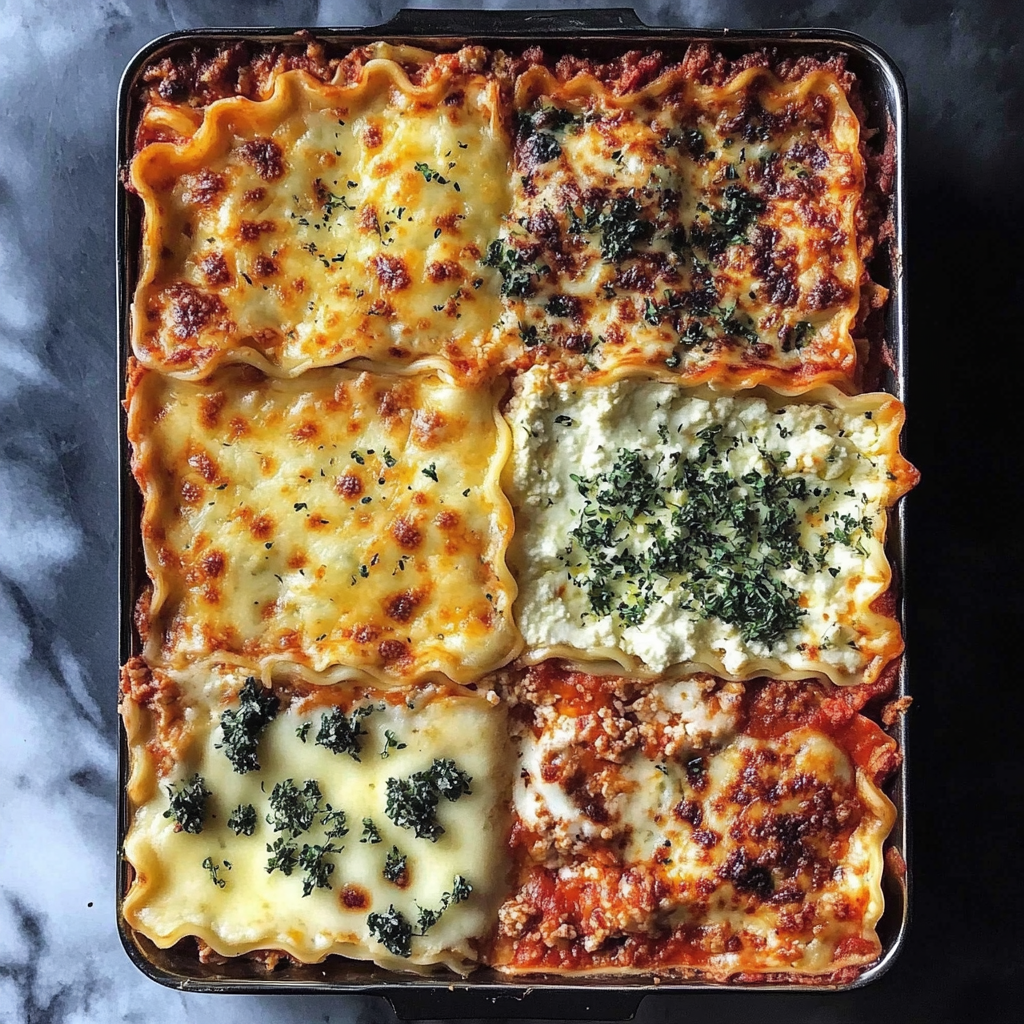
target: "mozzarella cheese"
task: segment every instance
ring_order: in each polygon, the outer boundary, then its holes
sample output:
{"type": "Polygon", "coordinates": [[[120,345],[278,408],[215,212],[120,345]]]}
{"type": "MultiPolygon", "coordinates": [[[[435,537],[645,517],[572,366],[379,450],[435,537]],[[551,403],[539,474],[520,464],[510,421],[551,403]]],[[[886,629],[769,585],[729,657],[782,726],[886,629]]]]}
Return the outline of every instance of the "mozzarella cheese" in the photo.
{"type": "Polygon", "coordinates": [[[518,525],[510,558],[520,586],[515,616],[533,660],[554,654],[613,659],[632,669],[704,668],[733,679],[764,673],[827,676],[839,684],[872,680],[903,646],[896,621],[871,609],[892,579],[884,550],[886,510],[915,478],[897,450],[903,410],[888,394],[794,402],[763,396],[698,394],[668,384],[637,380],[582,386],[556,382],[546,370],[535,368],[521,377],[506,416],[513,431],[513,455],[506,478],[518,525]],[[746,580],[757,579],[757,593],[747,599],[746,580]],[[690,539],[710,527],[695,551],[690,539]],[[759,616],[779,616],[765,627],[759,616]],[[775,529],[785,516],[790,526],[775,529]]]}
{"type": "MultiPolygon", "coordinates": [[[[882,911],[882,844],[894,820],[894,810],[867,772],[856,766],[838,738],[799,720],[766,736],[746,731],[745,686],[702,677],[644,687],[628,680],[589,676],[545,665],[533,681],[513,683],[518,699],[513,738],[522,766],[513,794],[519,887],[501,908],[495,959],[507,972],[600,970],[605,971],[696,969],[704,976],[724,979],[742,972],[825,974],[876,958],[881,946],[874,930],[882,911]]],[[[793,703],[808,713],[822,697],[819,691],[807,686],[793,703]]]]}
{"type": "Polygon", "coordinates": [[[132,751],[130,783],[131,825],[123,849],[136,877],[124,905],[125,920],[161,948],[193,935],[227,957],[257,950],[281,951],[304,963],[338,953],[404,969],[412,965],[445,964],[460,971],[477,958],[479,941],[489,933],[506,872],[510,762],[503,708],[485,699],[427,690],[406,694],[399,700],[349,687],[311,688],[285,678],[274,686],[281,710],[258,738],[258,770],[237,774],[224,751],[223,713],[236,707],[245,679],[244,671],[226,666],[172,673],[135,667],[127,671],[121,710],[132,751]],[[444,831],[435,843],[395,824],[387,815],[387,780],[428,770],[436,759],[452,759],[472,780],[469,792],[452,801],[441,799],[435,814],[444,831]],[[438,910],[459,875],[473,888],[467,900],[450,904],[424,936],[413,934],[409,958],[388,951],[370,926],[370,915],[395,909],[417,932],[419,908],[438,910]],[[338,849],[323,856],[332,869],[305,897],[301,862],[288,874],[268,870],[274,842],[283,838],[299,851],[304,844],[325,846],[338,818],[323,820],[329,811],[344,811],[347,834],[329,841],[338,849]],[[312,779],[322,797],[310,827],[297,835],[273,829],[270,796],[275,785],[289,779],[300,789],[312,779]],[[361,721],[358,755],[336,753],[315,741],[323,716],[335,709],[373,708],[361,721]],[[196,833],[176,829],[167,794],[198,773],[208,791],[202,828],[196,833]],[[256,810],[253,834],[237,834],[228,823],[235,809],[248,804],[256,810]],[[387,856],[394,846],[406,857],[405,871],[396,883],[383,876],[387,856]],[[380,842],[367,842],[366,818],[376,827],[380,842]]]}
{"type": "Polygon", "coordinates": [[[497,480],[508,449],[507,431],[487,390],[457,388],[434,377],[392,378],[337,370],[310,371],[294,381],[268,378],[250,368],[228,367],[199,384],[140,370],[128,402],[134,471],[144,495],[142,532],[153,590],[139,609],[150,662],[177,664],[214,656],[264,668],[282,660],[333,673],[368,673],[383,681],[404,682],[435,672],[466,683],[511,658],[520,644],[510,616],[515,587],[503,561],[511,528],[510,512],[497,480]]]}
{"type": "Polygon", "coordinates": [[[857,376],[862,298],[867,309],[876,296],[864,273],[858,218],[865,186],[859,124],[835,75],[821,68],[784,83],[763,68],[749,68],[724,86],[703,85],[671,70],[641,89],[617,94],[585,72],[561,83],[545,68],[531,67],[516,82],[519,129],[515,154],[519,177],[503,232],[509,304],[505,322],[509,336],[520,339],[524,361],[553,362],[601,380],[631,367],[645,367],[693,384],[714,380],[739,388],[765,383],[790,392],[829,382],[850,387],[857,376]]]}
{"type": "Polygon", "coordinates": [[[509,204],[508,148],[497,106],[499,82],[470,65],[415,85],[384,46],[353,83],[324,84],[297,70],[276,75],[270,96],[259,100],[232,97],[211,104],[198,130],[180,142],[153,142],[132,161],[131,182],[145,204],[144,258],[134,305],[132,341],[136,356],[146,365],[192,379],[224,360],[244,360],[281,376],[362,357],[396,367],[439,367],[473,379],[494,360],[494,325],[500,311],[499,276],[478,262],[509,204]]]}

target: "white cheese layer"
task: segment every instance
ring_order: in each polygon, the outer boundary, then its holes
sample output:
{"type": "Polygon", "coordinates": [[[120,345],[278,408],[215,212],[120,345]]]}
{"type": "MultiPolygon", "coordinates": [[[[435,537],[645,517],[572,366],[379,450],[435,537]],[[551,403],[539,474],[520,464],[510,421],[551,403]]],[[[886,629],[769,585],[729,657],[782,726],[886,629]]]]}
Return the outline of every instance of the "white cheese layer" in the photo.
{"type": "MultiPolygon", "coordinates": [[[[670,384],[627,379],[609,385],[581,386],[554,382],[538,367],[523,376],[507,414],[513,433],[513,456],[506,481],[516,512],[517,529],[511,557],[520,585],[515,614],[529,651],[539,658],[554,651],[614,658],[630,669],[704,668],[731,678],[748,678],[762,672],[793,675],[816,673],[847,684],[874,677],[902,645],[896,622],[869,607],[889,587],[890,571],[884,552],[886,509],[903,489],[905,465],[897,449],[903,407],[885,394],[847,399],[832,390],[826,403],[692,392],[670,384]],[[778,559],[764,546],[752,548],[746,566],[756,565],[781,592],[789,593],[796,625],[772,633],[741,615],[713,614],[705,607],[698,584],[684,573],[657,571],[644,575],[621,568],[623,552],[643,562],[659,537],[671,545],[688,535],[673,523],[673,514],[695,499],[680,475],[687,462],[703,477],[725,473],[731,480],[728,500],[765,518],[755,489],[774,474],[783,503],[794,514],[799,558],[778,559]],[[636,510],[635,481],[622,481],[623,453],[634,458],[657,484],[657,499],[636,510]],[[580,537],[581,527],[595,518],[617,518],[613,542],[596,555],[580,537]],[[605,610],[593,598],[598,590],[611,592],[605,610]],[[802,477],[807,496],[790,498],[787,486],[798,492],[802,477]]],[[[719,538],[731,544],[734,532],[718,523],[719,538]]]]}
{"type": "Polygon", "coordinates": [[[238,775],[224,752],[221,714],[234,707],[246,674],[235,669],[154,675],[179,687],[188,725],[170,776],[160,777],[147,712],[129,700],[122,709],[133,753],[133,772],[128,791],[135,811],[124,851],[137,876],[123,906],[127,921],[162,948],[196,935],[225,956],[266,949],[284,951],[304,962],[317,962],[333,952],[406,968],[411,964],[445,963],[456,968],[476,958],[476,941],[488,933],[504,883],[510,773],[504,711],[482,697],[408,695],[408,704],[361,699],[354,705],[375,707],[363,720],[359,760],[315,743],[322,717],[333,707],[320,692],[283,708],[258,739],[259,770],[238,775]],[[323,858],[334,867],[325,886],[303,896],[303,868],[268,873],[269,845],[289,832],[276,832],[268,819],[273,786],[290,778],[300,790],[309,779],[317,782],[322,798],[312,828],[289,840],[300,850],[304,844],[326,844],[326,806],[345,812],[348,834],[332,840],[339,849],[323,858]],[[444,831],[435,843],[393,823],[386,814],[388,780],[428,770],[436,758],[449,758],[472,779],[469,792],[452,801],[440,798],[435,814],[444,831]],[[201,833],[174,830],[167,789],[192,778],[198,772],[210,794],[201,833]],[[392,905],[414,928],[410,959],[391,956],[370,930],[369,914],[386,914],[392,905]],[[468,900],[450,906],[423,937],[416,934],[419,908],[438,910],[459,874],[473,886],[468,900]],[[387,856],[394,846],[407,857],[408,884],[401,887],[382,876],[387,856]],[[257,810],[254,835],[236,835],[227,822],[235,808],[247,803],[257,810]],[[365,842],[364,819],[372,819],[381,842],[365,842]]]}

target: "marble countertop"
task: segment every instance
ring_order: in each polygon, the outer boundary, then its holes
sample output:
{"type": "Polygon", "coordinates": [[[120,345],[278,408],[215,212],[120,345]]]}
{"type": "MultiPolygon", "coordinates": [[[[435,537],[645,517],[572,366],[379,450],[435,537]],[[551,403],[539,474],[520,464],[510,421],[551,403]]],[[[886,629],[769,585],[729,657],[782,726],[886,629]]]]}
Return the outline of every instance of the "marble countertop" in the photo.
{"type": "MultiPolygon", "coordinates": [[[[0,457],[0,1019],[13,1024],[217,1021],[221,1023],[392,1021],[391,1008],[376,998],[215,997],[169,991],[146,979],[128,960],[117,939],[114,909],[116,758],[117,587],[116,322],[114,295],[115,98],[120,73],[137,48],[161,33],[192,27],[235,24],[352,25],[384,22],[399,6],[388,2],[237,2],[233,0],[100,0],[67,4],[53,0],[8,0],[0,5],[0,457]]],[[[1020,590],[1021,545],[979,529],[975,499],[985,480],[1006,478],[990,439],[1013,421],[984,402],[985,373],[974,361],[957,368],[958,400],[952,405],[945,351],[1010,338],[1009,359],[1020,359],[1022,198],[1014,189],[1021,164],[1022,20],[1013,3],[861,0],[801,3],[684,0],[640,4],[637,10],[650,24],[751,27],[825,25],[858,31],[887,49],[907,74],[912,115],[909,177],[913,388],[908,448],[926,478],[910,506],[913,613],[910,626],[918,704],[911,722],[916,848],[916,923],[905,951],[889,975],[865,991],[840,995],[695,995],[648,998],[637,1020],[674,1021],[684,1012],[709,1021],[830,1021],[1011,1019],[1011,992],[1021,984],[1019,934],[1012,938],[1008,906],[1020,883],[993,901],[1008,849],[1020,845],[1002,808],[1021,791],[1007,758],[982,804],[964,766],[963,734],[985,734],[992,750],[1009,743],[1021,698],[994,719],[962,698],[965,674],[979,682],[1006,673],[1000,645],[1020,631],[1009,594],[1020,590]],[[974,830],[947,827],[967,814],[978,820],[974,830]]],[[[483,6],[558,7],[538,2],[483,6]]]]}

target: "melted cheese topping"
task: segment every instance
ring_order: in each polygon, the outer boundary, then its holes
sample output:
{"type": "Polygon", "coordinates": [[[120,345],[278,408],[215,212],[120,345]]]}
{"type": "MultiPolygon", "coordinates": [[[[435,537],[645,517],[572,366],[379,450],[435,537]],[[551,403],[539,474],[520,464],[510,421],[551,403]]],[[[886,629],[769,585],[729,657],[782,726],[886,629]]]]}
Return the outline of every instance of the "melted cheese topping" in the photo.
{"type": "Polygon", "coordinates": [[[763,674],[823,675],[842,685],[873,679],[902,648],[898,623],[871,606],[890,586],[891,574],[884,550],[886,510],[914,481],[915,474],[898,452],[903,406],[886,394],[846,399],[833,390],[827,401],[786,404],[778,397],[701,395],[667,384],[626,379],[611,385],[573,387],[536,367],[520,378],[507,414],[514,436],[508,484],[518,526],[511,556],[519,587],[516,616],[532,660],[554,655],[612,658],[631,670],[706,669],[733,679],[763,674]]]}
{"type": "Polygon", "coordinates": [[[279,950],[303,962],[318,962],[331,953],[370,960],[394,968],[441,963],[460,971],[477,958],[478,941],[489,933],[504,884],[510,768],[503,708],[480,697],[446,695],[443,691],[418,691],[393,704],[384,694],[339,687],[316,690],[275,687],[282,708],[258,738],[258,770],[237,774],[223,749],[222,714],[236,708],[246,673],[229,667],[166,673],[129,667],[121,709],[133,760],[128,790],[133,815],[123,850],[136,875],[123,907],[127,922],[163,949],[193,935],[227,957],[257,950],[279,950]],[[427,770],[437,758],[451,759],[472,778],[470,792],[453,801],[441,799],[435,815],[445,831],[435,843],[393,823],[386,814],[387,780],[427,770]],[[370,930],[369,915],[395,908],[416,931],[420,907],[437,910],[459,874],[473,887],[467,900],[451,904],[424,936],[413,935],[409,959],[389,953],[370,930]],[[309,779],[317,783],[322,798],[310,828],[297,836],[272,828],[270,797],[276,784],[291,779],[300,790],[309,779]],[[334,869],[303,897],[303,868],[268,873],[269,845],[282,837],[299,851],[305,844],[342,847],[323,856],[334,869]],[[357,707],[374,709],[361,723],[359,759],[316,743],[322,717],[338,707],[349,713],[357,707]],[[177,789],[197,772],[209,792],[201,832],[177,831],[169,810],[168,786],[177,789]],[[256,812],[253,834],[237,834],[227,823],[239,805],[252,805],[256,812]],[[405,873],[394,883],[383,876],[387,855],[395,845],[406,858],[405,873]],[[347,834],[330,840],[324,835],[337,821],[322,821],[328,810],[345,812],[347,834]],[[381,841],[365,842],[364,818],[376,825],[381,841]]]}
{"type": "Polygon", "coordinates": [[[400,64],[383,56],[367,62],[355,84],[322,84],[300,70],[278,74],[266,99],[230,98],[211,103],[199,128],[178,143],[156,141],[144,147],[132,163],[132,184],[146,205],[143,262],[134,308],[132,341],[136,356],[148,366],[195,379],[225,359],[246,361],[281,375],[361,357],[397,367],[442,367],[472,378],[495,359],[493,325],[500,313],[499,276],[477,262],[509,206],[508,148],[497,107],[499,84],[493,76],[455,68],[414,86],[400,64]]]}
{"type": "Polygon", "coordinates": [[[586,73],[560,85],[548,71],[534,66],[517,80],[515,103],[520,117],[515,159],[519,176],[503,235],[504,290],[510,297],[506,328],[525,346],[524,361],[551,361],[601,377],[629,367],[648,367],[692,384],[714,380],[739,388],[764,383],[791,392],[826,383],[852,386],[858,362],[856,335],[861,304],[877,300],[871,285],[865,291],[858,208],[865,188],[859,124],[835,75],[819,69],[785,84],[760,67],[746,70],[724,87],[705,87],[671,71],[641,90],[617,96],[586,73]]]}
{"type": "MultiPolygon", "coordinates": [[[[750,735],[743,724],[744,684],[721,684],[708,677],[661,683],[639,692],[626,680],[603,679],[546,666],[538,677],[518,685],[517,746],[523,767],[514,792],[520,888],[498,912],[501,924],[495,955],[499,967],[509,972],[686,968],[720,980],[741,972],[824,974],[873,960],[882,949],[874,928],[882,912],[882,844],[894,820],[894,809],[837,738],[800,722],[768,735],[750,735]]],[[[814,708],[820,693],[806,690],[793,701],[814,708]]]]}
{"type": "Polygon", "coordinates": [[[129,434],[134,447],[134,471],[145,498],[142,529],[153,594],[140,610],[150,662],[179,664],[216,654],[265,669],[281,659],[338,675],[362,670],[382,680],[405,681],[434,671],[466,683],[513,657],[519,644],[510,611],[516,588],[503,562],[512,520],[497,480],[508,450],[507,432],[490,391],[456,388],[433,377],[393,378],[340,371],[310,371],[297,380],[271,379],[249,368],[226,368],[202,383],[188,383],[140,370],[129,398],[129,434]]]}

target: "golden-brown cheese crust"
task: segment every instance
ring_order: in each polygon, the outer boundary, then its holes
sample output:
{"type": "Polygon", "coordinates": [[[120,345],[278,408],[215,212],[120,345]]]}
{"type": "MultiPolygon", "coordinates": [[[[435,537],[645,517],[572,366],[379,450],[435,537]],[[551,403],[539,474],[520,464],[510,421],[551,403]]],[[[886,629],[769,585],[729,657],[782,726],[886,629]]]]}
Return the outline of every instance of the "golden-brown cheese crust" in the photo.
{"type": "MultiPolygon", "coordinates": [[[[499,277],[478,262],[508,206],[508,145],[499,105],[500,80],[481,71],[483,56],[440,64],[439,71],[414,83],[387,47],[361,66],[357,80],[324,83],[303,70],[285,70],[269,78],[270,94],[256,100],[236,96],[213,101],[190,134],[144,145],[131,164],[131,183],[145,205],[143,260],[133,308],[132,348],[143,364],[194,380],[224,361],[246,361],[278,375],[294,375],[308,368],[367,358],[394,368],[441,368],[473,380],[502,357],[492,328],[500,313],[499,277]]],[[[196,111],[173,106],[168,116],[194,120],[196,111]]]]}
{"type": "Polygon", "coordinates": [[[144,496],[142,531],[146,562],[155,589],[141,612],[149,661],[179,665],[214,655],[267,671],[280,660],[332,675],[366,672],[383,681],[408,682],[431,672],[469,683],[511,658],[520,646],[510,611],[516,588],[503,562],[512,516],[497,482],[510,443],[491,391],[456,388],[433,377],[396,378],[334,370],[310,371],[294,381],[269,378],[248,367],[227,367],[201,383],[188,383],[143,370],[136,374],[127,405],[134,472],[144,496]]]}
{"type": "Polygon", "coordinates": [[[620,92],[583,70],[562,82],[541,65],[530,65],[516,80],[516,185],[500,253],[509,305],[505,328],[523,342],[520,365],[547,360],[599,379],[629,368],[645,369],[693,384],[711,381],[734,388],[768,384],[789,394],[829,382],[850,390],[858,381],[861,319],[882,297],[870,284],[863,262],[871,247],[863,245],[865,176],[858,119],[849,104],[842,80],[820,65],[787,82],[758,65],[739,72],[722,85],[705,85],[674,68],[634,91],[620,92]]]}

